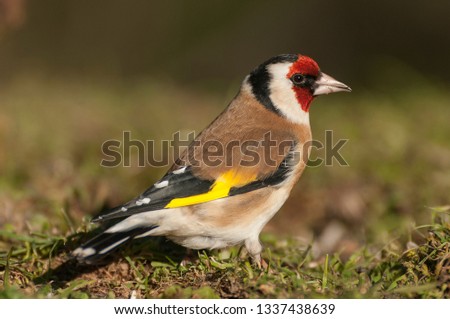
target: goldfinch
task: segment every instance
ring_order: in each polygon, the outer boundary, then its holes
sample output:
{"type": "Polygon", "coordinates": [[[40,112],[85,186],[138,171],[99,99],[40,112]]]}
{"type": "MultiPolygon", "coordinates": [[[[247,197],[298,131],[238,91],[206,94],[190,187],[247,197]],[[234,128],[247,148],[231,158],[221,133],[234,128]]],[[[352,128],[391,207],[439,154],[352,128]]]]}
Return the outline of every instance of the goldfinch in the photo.
{"type": "Polygon", "coordinates": [[[205,129],[195,139],[164,176],[138,197],[94,219],[93,222],[114,222],[105,231],[73,251],[72,255],[80,262],[93,263],[130,240],[150,236],[165,236],[178,244],[191,249],[214,249],[243,244],[254,261],[260,266],[262,246],[259,240],[260,231],[282,206],[305,168],[309,153],[308,148],[312,138],[309,121],[309,111],[311,103],[316,96],[341,91],[352,91],[349,87],[320,71],[318,64],[306,55],[284,54],[273,57],[260,65],[246,76],[237,95],[223,112],[205,129]]]}

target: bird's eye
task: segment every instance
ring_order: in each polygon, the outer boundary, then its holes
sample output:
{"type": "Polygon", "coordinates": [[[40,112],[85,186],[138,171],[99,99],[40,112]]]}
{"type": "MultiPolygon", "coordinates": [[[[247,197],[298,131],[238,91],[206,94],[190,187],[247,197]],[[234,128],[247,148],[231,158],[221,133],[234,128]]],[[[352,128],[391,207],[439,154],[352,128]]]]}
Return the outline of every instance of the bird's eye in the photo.
{"type": "Polygon", "coordinates": [[[305,77],[301,74],[297,73],[298,74],[294,74],[291,78],[291,82],[292,81],[294,85],[300,85],[304,84],[305,77]]]}

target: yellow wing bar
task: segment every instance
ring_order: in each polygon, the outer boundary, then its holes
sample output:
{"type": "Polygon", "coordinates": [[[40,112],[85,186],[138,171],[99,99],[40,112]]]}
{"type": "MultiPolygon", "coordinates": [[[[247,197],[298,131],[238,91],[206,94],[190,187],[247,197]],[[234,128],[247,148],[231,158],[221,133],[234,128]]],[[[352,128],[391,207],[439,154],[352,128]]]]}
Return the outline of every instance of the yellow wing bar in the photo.
{"type": "Polygon", "coordinates": [[[215,181],[210,190],[206,193],[191,196],[182,198],[176,198],[170,201],[164,208],[173,208],[186,206],[203,203],[221,198],[227,197],[231,188],[234,187],[239,187],[247,184],[254,181],[257,175],[245,175],[239,174],[232,170],[230,170],[222,175],[215,181]]]}

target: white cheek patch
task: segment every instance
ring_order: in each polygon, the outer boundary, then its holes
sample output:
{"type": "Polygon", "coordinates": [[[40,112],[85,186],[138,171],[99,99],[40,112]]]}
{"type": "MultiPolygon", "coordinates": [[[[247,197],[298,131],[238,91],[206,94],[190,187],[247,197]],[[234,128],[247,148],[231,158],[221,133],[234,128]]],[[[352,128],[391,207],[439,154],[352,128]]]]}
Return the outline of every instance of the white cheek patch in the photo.
{"type": "Polygon", "coordinates": [[[292,122],[302,124],[309,124],[309,113],[304,111],[303,110],[297,99],[294,91],[292,87],[293,85],[291,81],[287,77],[291,63],[279,63],[268,66],[268,70],[271,76],[269,88],[270,92],[270,98],[273,104],[286,118],[292,122]]]}

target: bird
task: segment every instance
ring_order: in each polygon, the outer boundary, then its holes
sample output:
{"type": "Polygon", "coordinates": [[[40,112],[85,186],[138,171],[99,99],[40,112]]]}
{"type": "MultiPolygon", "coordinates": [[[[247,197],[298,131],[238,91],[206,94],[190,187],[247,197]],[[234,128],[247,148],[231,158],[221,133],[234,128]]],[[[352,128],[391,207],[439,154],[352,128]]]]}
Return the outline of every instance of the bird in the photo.
{"type": "Polygon", "coordinates": [[[92,222],[109,225],[102,232],[73,251],[71,255],[80,263],[93,264],[131,240],[151,236],[163,236],[188,249],[219,249],[237,245],[244,246],[255,264],[260,267],[266,263],[261,257],[262,247],[259,236],[263,228],[282,206],[307,165],[310,144],[312,140],[309,116],[310,104],[317,96],[338,92],[351,92],[350,87],[321,71],[317,63],[310,57],[299,54],[282,54],[273,57],[262,63],[245,77],[237,94],[221,114],[195,138],[162,178],[137,197],[94,218],[92,222]]]}

